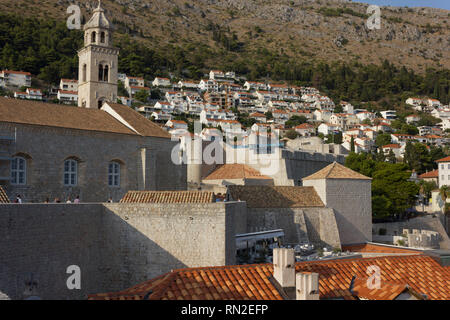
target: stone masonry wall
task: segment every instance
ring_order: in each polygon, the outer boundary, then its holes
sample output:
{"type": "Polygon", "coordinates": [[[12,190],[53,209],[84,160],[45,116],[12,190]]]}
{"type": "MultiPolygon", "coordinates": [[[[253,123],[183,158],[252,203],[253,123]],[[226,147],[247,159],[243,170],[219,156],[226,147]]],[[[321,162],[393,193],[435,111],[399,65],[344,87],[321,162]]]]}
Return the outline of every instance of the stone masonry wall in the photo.
{"type": "Polygon", "coordinates": [[[318,194],[326,206],[334,209],[337,224],[339,231],[339,237],[342,244],[348,244],[363,243],[371,240],[372,213],[371,202],[371,180],[342,179],[320,179],[316,180],[304,180],[304,186],[314,186],[318,194]]]}
{"type": "MultiPolygon", "coordinates": [[[[15,125],[3,123],[0,126],[0,135],[14,136],[16,128],[16,143],[7,149],[11,156],[19,155],[26,159],[27,170],[26,185],[20,186],[7,183],[4,186],[10,198],[15,199],[16,194],[20,194],[26,202],[43,202],[47,197],[52,201],[57,197],[64,201],[69,197],[73,200],[78,194],[82,202],[104,202],[110,197],[115,201],[119,201],[128,190],[186,190],[186,165],[175,166],[170,159],[170,154],[172,147],[175,143],[168,139],[109,133],[26,125],[15,125]],[[78,163],[78,182],[76,187],[66,187],[63,182],[64,161],[69,158],[74,158],[78,163]],[[110,161],[117,161],[121,164],[120,181],[120,187],[108,187],[108,165],[110,161]],[[146,154],[143,164],[141,151],[143,147],[146,154]],[[145,184],[141,183],[144,175],[146,179],[145,184]]],[[[9,177],[9,162],[1,162],[0,172],[9,177]]]]}
{"type": "Polygon", "coordinates": [[[285,234],[285,242],[291,244],[295,244],[308,241],[318,246],[340,247],[340,243],[339,234],[333,209],[327,208],[249,208],[247,214],[247,232],[254,232],[266,230],[283,229],[285,234]]]}
{"type": "Polygon", "coordinates": [[[23,299],[26,281],[32,279],[38,282],[37,294],[44,299],[84,299],[88,293],[94,293],[121,290],[176,268],[235,264],[235,233],[243,233],[246,216],[245,203],[223,203],[205,204],[26,204],[20,205],[14,204],[0,205],[0,296],[5,295],[13,299],[23,299]],[[67,277],[66,270],[69,265],[78,265],[81,269],[81,290],[68,290],[66,284],[67,277]]]}

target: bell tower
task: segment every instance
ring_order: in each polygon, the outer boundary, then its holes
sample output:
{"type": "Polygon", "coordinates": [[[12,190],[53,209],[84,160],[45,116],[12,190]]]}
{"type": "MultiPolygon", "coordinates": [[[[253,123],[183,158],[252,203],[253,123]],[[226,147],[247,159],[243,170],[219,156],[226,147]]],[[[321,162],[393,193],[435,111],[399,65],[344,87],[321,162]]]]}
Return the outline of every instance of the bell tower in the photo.
{"type": "Polygon", "coordinates": [[[84,26],[84,47],[78,51],[79,62],[78,99],[78,106],[88,108],[100,108],[105,101],[116,103],[117,99],[117,85],[118,61],[119,49],[112,47],[112,26],[106,17],[100,1],[99,4],[90,20],[84,26]]]}

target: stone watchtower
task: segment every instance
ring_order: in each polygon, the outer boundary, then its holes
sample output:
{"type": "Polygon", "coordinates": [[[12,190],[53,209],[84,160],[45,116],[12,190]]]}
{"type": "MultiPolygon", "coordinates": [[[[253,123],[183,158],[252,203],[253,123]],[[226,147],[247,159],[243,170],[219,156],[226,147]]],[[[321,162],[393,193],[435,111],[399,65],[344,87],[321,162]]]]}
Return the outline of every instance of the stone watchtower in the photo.
{"type": "Polygon", "coordinates": [[[372,240],[372,216],[371,193],[371,179],[336,162],[307,177],[303,178],[303,186],[313,186],[323,202],[328,207],[334,210],[337,224],[342,245],[351,244],[364,243],[372,240]]]}
{"type": "Polygon", "coordinates": [[[100,108],[105,101],[116,103],[117,99],[117,84],[118,62],[119,49],[112,47],[112,26],[106,17],[100,1],[98,8],[95,9],[92,18],[84,25],[84,47],[78,52],[79,60],[78,106],[89,108],[100,108]]]}

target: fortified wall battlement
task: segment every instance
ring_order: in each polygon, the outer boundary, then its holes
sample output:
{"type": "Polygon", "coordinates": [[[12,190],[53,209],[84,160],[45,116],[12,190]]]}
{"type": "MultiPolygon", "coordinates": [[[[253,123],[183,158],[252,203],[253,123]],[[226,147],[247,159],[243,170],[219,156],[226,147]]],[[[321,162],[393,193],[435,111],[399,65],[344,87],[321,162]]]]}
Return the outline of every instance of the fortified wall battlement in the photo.
{"type": "Polygon", "coordinates": [[[411,219],[407,221],[394,222],[376,223],[372,224],[372,233],[376,235],[380,233],[380,229],[384,229],[387,235],[400,235],[407,229],[430,230],[439,234],[437,241],[440,249],[450,249],[450,239],[439,217],[425,216],[411,219]]]}
{"type": "Polygon", "coordinates": [[[403,229],[403,234],[407,235],[408,242],[408,246],[411,247],[426,248],[439,249],[439,244],[440,236],[438,232],[427,230],[423,230],[413,229],[412,231],[408,229],[403,229]]]}
{"type": "Polygon", "coordinates": [[[120,203],[96,204],[8,204],[0,205],[0,286],[0,296],[5,295],[12,299],[23,299],[27,281],[37,281],[37,295],[44,299],[84,299],[88,293],[115,291],[124,289],[177,268],[226,265],[235,264],[235,234],[246,232],[246,211],[245,202],[186,204],[124,204],[120,203]],[[66,271],[70,265],[78,265],[81,270],[81,290],[69,290],[65,284],[69,276],[66,271]]]}

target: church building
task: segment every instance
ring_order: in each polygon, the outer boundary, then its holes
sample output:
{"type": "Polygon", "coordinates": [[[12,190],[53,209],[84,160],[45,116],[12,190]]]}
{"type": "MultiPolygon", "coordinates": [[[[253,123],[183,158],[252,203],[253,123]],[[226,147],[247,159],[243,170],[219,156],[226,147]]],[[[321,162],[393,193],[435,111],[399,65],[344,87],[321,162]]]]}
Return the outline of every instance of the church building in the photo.
{"type": "Polygon", "coordinates": [[[63,202],[80,197],[81,202],[104,202],[111,198],[115,201],[120,200],[128,190],[186,190],[186,165],[175,165],[171,159],[172,150],[176,144],[167,132],[129,107],[117,103],[118,49],[111,47],[111,25],[100,5],[85,26],[85,45],[78,53],[80,62],[79,79],[79,107],[74,107],[0,97],[0,184],[13,201],[19,193],[24,202],[43,202],[48,199],[52,201],[56,198],[63,202]]]}

